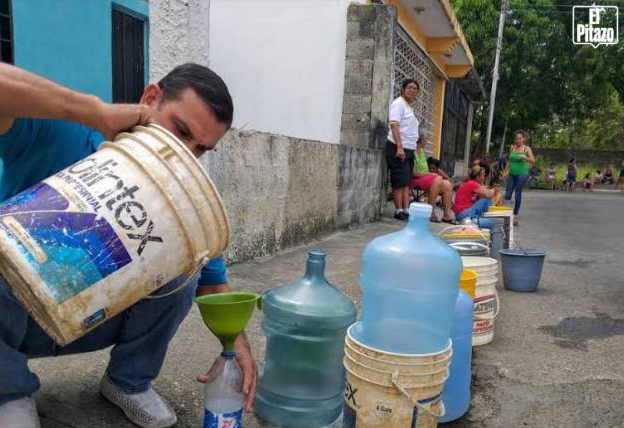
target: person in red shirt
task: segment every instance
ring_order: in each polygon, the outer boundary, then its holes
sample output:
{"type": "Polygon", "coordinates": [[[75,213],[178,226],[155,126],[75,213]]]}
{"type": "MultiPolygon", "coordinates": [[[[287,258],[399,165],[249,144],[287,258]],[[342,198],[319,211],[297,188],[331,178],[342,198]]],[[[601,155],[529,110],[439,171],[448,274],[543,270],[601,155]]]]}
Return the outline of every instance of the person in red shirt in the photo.
{"type": "Polygon", "coordinates": [[[493,203],[492,199],[498,190],[486,188],[484,185],[486,173],[485,168],[477,165],[472,167],[467,178],[460,186],[456,193],[455,202],[453,209],[456,215],[457,222],[467,218],[481,217],[493,203]],[[478,197],[479,198],[473,204],[473,200],[478,197]]]}

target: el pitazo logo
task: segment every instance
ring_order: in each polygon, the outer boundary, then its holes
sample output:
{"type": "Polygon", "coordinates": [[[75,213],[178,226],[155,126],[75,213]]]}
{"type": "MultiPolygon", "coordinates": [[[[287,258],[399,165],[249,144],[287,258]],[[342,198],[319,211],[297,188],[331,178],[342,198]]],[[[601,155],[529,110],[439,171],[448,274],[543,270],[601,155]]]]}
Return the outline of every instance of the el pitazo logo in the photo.
{"type": "Polygon", "coordinates": [[[140,188],[136,185],[125,185],[123,179],[116,174],[113,168],[118,165],[114,160],[107,160],[99,165],[95,158],[87,158],[67,169],[68,174],[77,175],[87,188],[91,188],[97,184],[97,187],[104,190],[97,197],[114,215],[115,220],[127,233],[128,238],[139,241],[137,253],[140,256],[149,242],[163,243],[163,238],[153,235],[154,223],[141,203],[135,200],[135,194],[140,188]]]}
{"type": "Polygon", "coordinates": [[[601,45],[614,45],[618,43],[619,37],[619,11],[617,6],[613,6],[594,5],[592,6],[573,6],[572,32],[574,44],[585,45],[590,45],[596,48],[601,45]]]}

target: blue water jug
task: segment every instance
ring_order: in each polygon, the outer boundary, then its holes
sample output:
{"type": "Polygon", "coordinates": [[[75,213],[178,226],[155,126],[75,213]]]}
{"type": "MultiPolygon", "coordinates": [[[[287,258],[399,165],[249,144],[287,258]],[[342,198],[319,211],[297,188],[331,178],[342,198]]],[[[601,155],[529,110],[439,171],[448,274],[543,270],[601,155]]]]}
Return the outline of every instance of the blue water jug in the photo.
{"type": "Polygon", "coordinates": [[[445,383],[442,395],[442,399],[446,410],[445,415],[439,418],[439,422],[449,422],[458,419],[466,413],[470,405],[471,366],[473,322],[473,310],[474,306],[472,298],[461,289],[456,300],[453,324],[451,332],[453,352],[450,368],[450,375],[445,383]]]}
{"type": "Polygon", "coordinates": [[[261,372],[254,408],[260,419],[276,425],[294,427],[318,427],[330,424],[337,419],[341,411],[344,388],[344,370],[342,362],[344,355],[344,338],[347,328],[356,320],[356,308],[352,301],[329,283],[324,276],[326,254],[319,250],[309,251],[305,275],[301,279],[266,292],[263,301],[264,318],[262,325],[267,341],[265,360],[261,372]]]}
{"type": "Polygon", "coordinates": [[[363,294],[361,322],[354,327],[353,334],[356,339],[365,345],[388,352],[410,354],[420,354],[438,352],[448,346],[455,303],[459,289],[459,280],[462,268],[461,260],[457,252],[447,244],[430,233],[429,220],[432,209],[428,204],[414,203],[410,205],[408,224],[399,231],[376,238],[365,247],[360,282],[363,294]]]}

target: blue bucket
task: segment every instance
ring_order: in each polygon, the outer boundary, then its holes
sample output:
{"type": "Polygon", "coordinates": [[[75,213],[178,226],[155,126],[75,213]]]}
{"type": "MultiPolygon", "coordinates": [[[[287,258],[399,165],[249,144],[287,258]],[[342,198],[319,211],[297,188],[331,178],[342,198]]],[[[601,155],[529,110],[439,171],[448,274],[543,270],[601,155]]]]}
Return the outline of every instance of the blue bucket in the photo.
{"type": "Polygon", "coordinates": [[[527,249],[501,249],[500,251],[504,288],[511,291],[524,292],[533,292],[537,290],[540,280],[544,262],[547,252],[541,250],[527,249]]]}

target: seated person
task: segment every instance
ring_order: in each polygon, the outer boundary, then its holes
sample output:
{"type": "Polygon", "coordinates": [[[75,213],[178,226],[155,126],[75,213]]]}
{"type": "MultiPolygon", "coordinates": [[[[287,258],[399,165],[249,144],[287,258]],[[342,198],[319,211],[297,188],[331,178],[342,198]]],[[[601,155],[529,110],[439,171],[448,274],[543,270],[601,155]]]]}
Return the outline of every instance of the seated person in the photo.
{"type": "Polygon", "coordinates": [[[592,185],[594,186],[598,184],[601,184],[603,179],[603,174],[602,176],[601,170],[597,170],[596,173],[593,178],[593,181],[592,185]]]}
{"type": "Polygon", "coordinates": [[[538,184],[539,177],[541,174],[541,170],[537,165],[533,165],[530,169],[529,171],[529,175],[527,180],[530,185],[533,186],[537,186],[538,184]]]}
{"type": "Polygon", "coordinates": [[[455,199],[455,204],[453,208],[457,220],[460,221],[466,218],[470,218],[477,219],[477,224],[485,227],[489,227],[487,223],[479,220],[493,203],[493,199],[499,191],[495,189],[491,189],[484,186],[485,178],[485,168],[478,166],[473,166],[469,172],[468,178],[462,183],[457,191],[455,199]],[[472,198],[477,198],[474,203],[472,198]]]}
{"type": "Polygon", "coordinates": [[[604,184],[614,184],[614,176],[613,169],[610,167],[608,167],[603,175],[601,183],[604,184]]]}
{"type": "Polygon", "coordinates": [[[441,168],[440,170],[440,161],[437,159],[433,157],[429,157],[428,156],[427,161],[429,172],[434,173],[439,175],[444,179],[450,181],[452,181],[449,175],[445,173],[441,168]]]}
{"type": "Polygon", "coordinates": [[[556,190],[556,170],[554,162],[550,162],[548,170],[547,168],[546,179],[546,180],[549,184],[551,190],[556,190]]]}
{"type": "Polygon", "coordinates": [[[412,188],[418,187],[428,194],[428,202],[433,208],[430,220],[433,222],[440,222],[435,212],[435,208],[438,196],[442,195],[444,213],[442,221],[446,223],[455,224],[451,207],[452,199],[452,191],[453,187],[451,182],[443,179],[439,174],[429,172],[425,150],[428,141],[424,137],[420,137],[417,142],[417,147],[414,156],[414,165],[413,178],[410,184],[412,188]]]}

